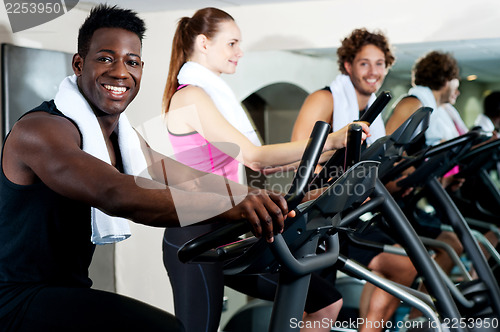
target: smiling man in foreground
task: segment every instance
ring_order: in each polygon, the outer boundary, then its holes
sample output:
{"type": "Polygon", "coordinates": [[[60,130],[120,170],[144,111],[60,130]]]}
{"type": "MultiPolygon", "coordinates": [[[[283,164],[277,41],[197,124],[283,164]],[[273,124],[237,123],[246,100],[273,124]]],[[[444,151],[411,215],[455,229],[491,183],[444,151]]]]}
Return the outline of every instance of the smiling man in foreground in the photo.
{"type": "Polygon", "coordinates": [[[91,289],[88,270],[96,244],[114,243],[130,236],[127,220],[155,227],[177,227],[214,219],[224,222],[245,218],[251,223],[254,233],[272,242],[274,233],[282,230],[287,207],[282,196],[229,183],[232,197],[207,190],[220,183],[227,188],[222,177],[197,171],[143,149],[146,145],[131,127],[123,112],[139,91],[143,66],[141,58],[142,40],[145,30],[144,22],[132,11],[106,6],[99,6],[93,9],[79,31],[78,50],[71,61],[75,75],[64,79],[54,100],[45,102],[23,116],[13,127],[5,141],[2,153],[0,179],[0,325],[1,331],[130,331],[183,331],[181,324],[170,314],[141,302],[116,294],[91,289]],[[148,165],[146,158],[152,157],[157,163],[148,165]],[[182,211],[185,219],[178,216],[182,211]]]}

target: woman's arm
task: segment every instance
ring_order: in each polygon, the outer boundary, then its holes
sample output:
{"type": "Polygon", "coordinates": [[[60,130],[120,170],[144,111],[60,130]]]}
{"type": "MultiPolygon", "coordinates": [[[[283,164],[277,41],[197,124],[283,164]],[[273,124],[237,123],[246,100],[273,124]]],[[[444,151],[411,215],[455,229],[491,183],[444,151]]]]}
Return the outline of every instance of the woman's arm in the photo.
{"type": "MultiPolygon", "coordinates": [[[[200,88],[193,86],[189,86],[177,92],[172,99],[171,106],[168,117],[169,130],[173,132],[183,132],[196,131],[209,141],[226,152],[224,144],[218,146],[217,142],[231,143],[239,147],[239,153],[234,157],[240,162],[252,169],[258,171],[268,168],[278,167],[292,164],[300,160],[307,143],[307,139],[293,142],[260,146],[256,146],[226,120],[217,109],[208,95],[200,88]]],[[[324,151],[345,147],[347,127],[330,134],[325,145],[324,151]]],[[[366,134],[369,130],[366,125],[363,128],[366,134]]]]}

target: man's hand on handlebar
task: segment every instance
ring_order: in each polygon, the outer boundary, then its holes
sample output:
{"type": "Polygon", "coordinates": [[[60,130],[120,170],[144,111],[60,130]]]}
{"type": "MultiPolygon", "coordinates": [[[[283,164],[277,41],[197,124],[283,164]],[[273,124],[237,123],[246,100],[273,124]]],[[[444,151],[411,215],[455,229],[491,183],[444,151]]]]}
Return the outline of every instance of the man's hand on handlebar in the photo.
{"type": "MultiPolygon", "coordinates": [[[[347,134],[349,127],[351,123],[336,131],[329,134],[326,142],[323,151],[327,151],[346,147],[347,143],[347,134]]],[[[364,122],[359,121],[354,123],[361,125],[363,132],[362,137],[362,141],[363,141],[370,136],[369,132],[370,130],[369,126],[364,122]]]]}
{"type": "MultiPolygon", "coordinates": [[[[412,166],[407,169],[402,172],[402,173],[398,178],[388,182],[385,186],[391,195],[395,196],[404,197],[410,194],[414,189],[413,187],[402,187],[397,183],[400,181],[406,178],[412,173],[415,171],[415,168],[412,166]]],[[[395,166],[404,160],[401,160],[401,161],[394,163],[394,167],[395,166]]]]}
{"type": "Polygon", "coordinates": [[[288,213],[288,208],[284,197],[280,194],[260,189],[253,188],[249,188],[250,190],[246,198],[230,210],[224,213],[225,217],[230,220],[237,220],[246,219],[251,225],[253,234],[258,238],[263,237],[270,243],[274,241],[274,235],[283,232],[284,226],[284,221],[288,213]]]}

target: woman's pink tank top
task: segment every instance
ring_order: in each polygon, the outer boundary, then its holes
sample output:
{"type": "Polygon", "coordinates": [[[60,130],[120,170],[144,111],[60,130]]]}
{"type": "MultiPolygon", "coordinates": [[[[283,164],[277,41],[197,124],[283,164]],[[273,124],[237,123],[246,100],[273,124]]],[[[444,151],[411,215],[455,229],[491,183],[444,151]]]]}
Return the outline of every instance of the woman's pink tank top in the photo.
{"type": "MultiPolygon", "coordinates": [[[[201,135],[197,132],[193,132],[185,134],[175,134],[168,131],[170,141],[175,154],[176,160],[192,168],[208,173],[212,173],[220,175],[234,182],[239,182],[238,171],[239,162],[232,157],[221,151],[211,144],[201,135]]],[[[183,84],[176,89],[179,90],[187,86],[187,84],[183,84]]]]}
{"type": "Polygon", "coordinates": [[[238,166],[239,162],[237,160],[218,149],[204,138],[199,133],[195,132],[180,135],[169,132],[169,136],[172,147],[174,151],[176,160],[195,169],[209,173],[214,173],[225,177],[232,181],[238,182],[238,166]]]}

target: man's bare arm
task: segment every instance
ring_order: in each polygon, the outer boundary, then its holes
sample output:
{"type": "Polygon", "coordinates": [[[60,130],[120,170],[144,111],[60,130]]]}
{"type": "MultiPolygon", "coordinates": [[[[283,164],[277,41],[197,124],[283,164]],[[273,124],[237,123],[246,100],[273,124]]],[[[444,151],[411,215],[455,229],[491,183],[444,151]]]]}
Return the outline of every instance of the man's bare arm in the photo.
{"type": "Polygon", "coordinates": [[[393,112],[388,120],[386,124],[386,134],[389,135],[399,128],[403,122],[407,120],[410,116],[422,106],[421,102],[415,97],[408,97],[401,99],[398,103],[394,108],[393,112]]]}
{"type": "Polygon", "coordinates": [[[69,198],[87,203],[111,215],[121,216],[146,225],[165,227],[179,226],[178,210],[188,208],[192,210],[193,216],[207,208],[220,211],[220,217],[226,220],[245,218],[251,222],[257,234],[263,232],[266,237],[272,236],[273,220],[280,230],[286,213],[286,204],[282,198],[270,195],[264,191],[255,191],[229,211],[227,198],[210,192],[188,192],[181,189],[168,187],[162,183],[140,178],[141,185],[134,176],[126,175],[119,172],[112,166],[81,150],[78,130],[71,122],[61,117],[49,115],[40,111],[27,116],[15,125],[6,143],[4,150],[4,171],[10,180],[19,184],[30,184],[40,180],[57,193],[69,198]]]}

